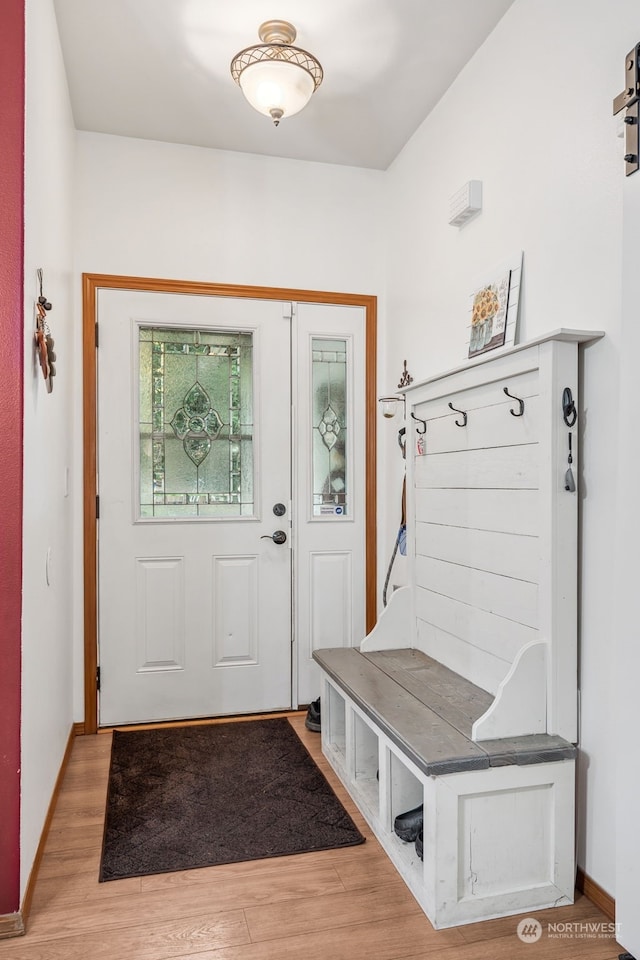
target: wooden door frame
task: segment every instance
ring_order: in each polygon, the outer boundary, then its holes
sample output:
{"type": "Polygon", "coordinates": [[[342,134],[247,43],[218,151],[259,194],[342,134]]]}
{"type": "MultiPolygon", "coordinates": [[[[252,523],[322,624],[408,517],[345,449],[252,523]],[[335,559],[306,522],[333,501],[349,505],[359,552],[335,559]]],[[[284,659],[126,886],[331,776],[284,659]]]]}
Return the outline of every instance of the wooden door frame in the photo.
{"type": "Polygon", "coordinates": [[[97,294],[100,289],[122,290],[316,303],[363,307],[365,312],[365,608],[367,633],[374,627],[377,614],[376,435],[377,317],[377,298],[373,296],[282,288],[260,287],[84,273],[82,277],[83,317],[83,389],[84,553],[84,692],[85,708],[84,733],[97,733],[98,726],[97,703],[97,525],[96,521],[97,471],[97,359],[96,348],[97,294]]]}

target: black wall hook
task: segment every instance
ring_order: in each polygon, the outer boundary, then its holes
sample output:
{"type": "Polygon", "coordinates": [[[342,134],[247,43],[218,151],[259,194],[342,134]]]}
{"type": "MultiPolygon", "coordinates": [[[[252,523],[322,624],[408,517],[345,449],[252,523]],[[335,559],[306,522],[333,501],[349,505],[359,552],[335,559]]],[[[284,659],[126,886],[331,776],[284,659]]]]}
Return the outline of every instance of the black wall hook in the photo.
{"type": "Polygon", "coordinates": [[[462,415],[463,417],[463,422],[457,421],[459,420],[454,421],[457,426],[461,427],[465,427],[467,424],[467,418],[468,420],[467,412],[455,408],[451,402],[449,402],[448,407],[453,411],[462,415]]]}
{"type": "Polygon", "coordinates": [[[573,427],[577,420],[577,410],[573,398],[571,389],[569,387],[565,387],[563,391],[562,400],[563,419],[566,426],[573,427]]]}
{"type": "Polygon", "coordinates": [[[510,393],[507,387],[503,387],[503,391],[505,395],[517,401],[519,405],[519,412],[517,412],[512,408],[510,411],[511,415],[515,417],[519,417],[523,416],[525,407],[525,403],[522,399],[515,396],[510,393]]]}
{"type": "Polygon", "coordinates": [[[414,421],[416,421],[422,425],[422,429],[416,426],[416,432],[421,435],[425,434],[427,429],[427,422],[418,417],[411,411],[411,416],[414,421]]]}

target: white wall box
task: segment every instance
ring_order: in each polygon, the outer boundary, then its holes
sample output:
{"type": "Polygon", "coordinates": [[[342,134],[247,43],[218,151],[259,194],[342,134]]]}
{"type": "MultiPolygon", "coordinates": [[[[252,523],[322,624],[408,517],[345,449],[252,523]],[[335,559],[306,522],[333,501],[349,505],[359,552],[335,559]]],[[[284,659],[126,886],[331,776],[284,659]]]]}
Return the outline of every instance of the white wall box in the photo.
{"type": "Polygon", "coordinates": [[[489,355],[407,388],[407,493],[409,586],[399,589],[360,648],[319,650],[313,655],[323,670],[322,749],[436,929],[573,902],[575,878],[574,807],[577,722],[577,489],[566,489],[570,434],[573,477],[579,478],[578,424],[566,424],[561,401],[567,387],[578,407],[578,345],[601,338],[597,331],[562,330],[493,356],[489,355]],[[393,832],[395,816],[423,804],[423,859],[393,832]],[[418,452],[413,414],[427,425],[425,453],[418,452]]]}

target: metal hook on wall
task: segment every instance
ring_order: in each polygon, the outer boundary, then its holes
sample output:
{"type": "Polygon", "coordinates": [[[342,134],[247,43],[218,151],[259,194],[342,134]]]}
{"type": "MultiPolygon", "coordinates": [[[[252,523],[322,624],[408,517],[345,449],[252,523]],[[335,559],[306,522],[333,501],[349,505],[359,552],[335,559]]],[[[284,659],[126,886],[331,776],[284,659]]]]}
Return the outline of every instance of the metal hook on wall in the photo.
{"type": "Polygon", "coordinates": [[[417,417],[412,411],[411,413],[411,418],[415,421],[422,425],[422,429],[416,426],[416,432],[421,435],[425,434],[427,429],[427,424],[426,420],[421,420],[423,419],[417,417]]]}
{"type": "Polygon", "coordinates": [[[523,416],[524,412],[525,404],[523,400],[510,393],[507,387],[503,387],[503,391],[505,395],[517,401],[520,406],[518,413],[512,408],[510,411],[511,415],[515,417],[519,417],[523,416]]]}
{"type": "Polygon", "coordinates": [[[448,407],[453,411],[462,415],[464,419],[462,422],[455,420],[455,424],[460,427],[464,427],[467,425],[467,421],[468,417],[467,412],[455,408],[451,402],[449,402],[448,407]]]}

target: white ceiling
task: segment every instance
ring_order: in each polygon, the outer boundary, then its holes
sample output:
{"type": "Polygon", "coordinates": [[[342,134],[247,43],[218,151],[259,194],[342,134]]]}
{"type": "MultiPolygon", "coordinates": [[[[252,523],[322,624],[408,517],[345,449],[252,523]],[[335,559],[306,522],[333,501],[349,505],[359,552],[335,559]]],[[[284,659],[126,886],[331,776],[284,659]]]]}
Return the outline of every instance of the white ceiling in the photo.
{"type": "Polygon", "coordinates": [[[290,158],[386,169],[514,0],[54,0],[76,127],[83,130],[290,158]],[[250,107],[229,73],[230,60],[241,48],[260,42],[256,31],[264,20],[277,18],[291,21],[298,31],[296,44],[314,53],[324,68],[324,81],[305,110],[276,127],[250,107]]]}

